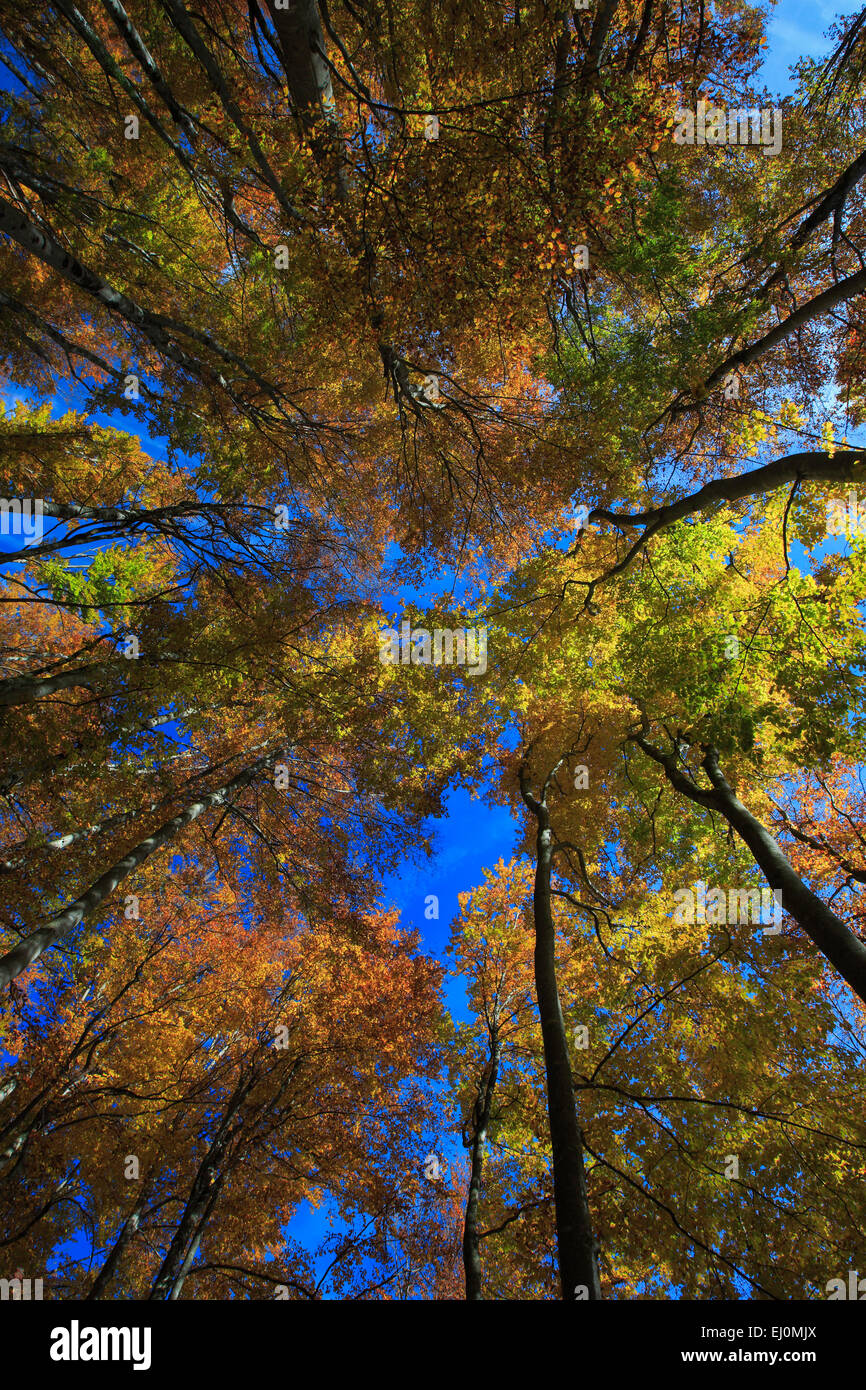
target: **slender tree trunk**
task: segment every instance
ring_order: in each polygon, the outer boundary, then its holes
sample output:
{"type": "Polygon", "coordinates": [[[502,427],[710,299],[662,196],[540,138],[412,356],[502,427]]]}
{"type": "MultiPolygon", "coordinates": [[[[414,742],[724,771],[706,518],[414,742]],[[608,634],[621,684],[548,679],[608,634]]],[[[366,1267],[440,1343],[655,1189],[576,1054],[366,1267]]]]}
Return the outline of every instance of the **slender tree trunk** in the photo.
{"type": "Polygon", "coordinates": [[[467,1301],[480,1301],[482,1297],[482,1276],[478,1227],[478,1217],[488,1128],[497,1081],[501,1050],[497,1023],[494,1018],[490,1033],[490,1054],[486,1074],[479,1088],[477,1110],[470,1147],[470,1180],[466,1207],[462,1247],[467,1301]]]}
{"type": "Polygon", "coordinates": [[[750,850],[772,889],[781,890],[782,906],[808,935],[861,999],[866,1003],[866,947],[835,914],[805,884],[784,854],[774,837],[737,797],[719,769],[717,755],[709,753],[704,764],[718,800],[719,810],[750,850]]]}
{"type": "Polygon", "coordinates": [[[217,1201],[224,1178],[216,1171],[217,1151],[214,1146],[197,1174],[187,1204],[148,1297],[148,1301],[170,1301],[177,1298],[178,1286],[185,1278],[199,1245],[202,1233],[217,1201]]]}
{"type": "Polygon", "coordinates": [[[333,182],[338,201],[343,202],[349,193],[345,172],[346,154],[344,140],[337,119],[330,70],[325,59],[325,40],[316,0],[289,0],[290,8],[277,8],[273,0],[266,0],[266,5],[277,35],[280,56],[290,94],[303,128],[309,134],[314,155],[323,171],[333,182]]]}
{"type": "MultiPolygon", "coordinates": [[[[278,51],[292,102],[311,145],[314,157],[328,184],[335,203],[345,210],[349,193],[347,145],[336,112],[330,69],[326,60],[326,44],[317,0],[289,0],[289,8],[277,8],[275,0],[264,0],[276,32],[278,51]]],[[[416,413],[430,403],[419,389],[412,387],[407,367],[393,345],[383,338],[385,312],[374,286],[376,257],[356,219],[350,219],[353,258],[370,324],[375,333],[387,380],[392,383],[395,393],[412,403],[416,413]]]]}
{"type": "Polygon", "coordinates": [[[582,1137],[578,1122],[568,1044],[559,997],[555,957],[556,935],[551,903],[552,834],[545,790],[539,801],[530,793],[525,772],[520,776],[523,797],[537,819],[537,853],[533,901],[536,939],[534,955],[535,981],[542,1032],[553,1165],[553,1184],[558,1256],[562,1297],[566,1302],[579,1298],[601,1300],[601,1294],[590,1210],[587,1196],[582,1137]]]}
{"type": "Polygon", "coordinates": [[[280,180],[268,162],[261,145],[253,129],[246,120],[241,109],[232,96],[220,68],[196,29],[185,6],[177,0],[162,0],[163,6],[171,19],[172,23],[200,64],[226,113],[245,142],[267,185],[275,195],[283,211],[293,220],[310,226],[309,219],[290,204],[280,180]]]}
{"type": "MultiPolygon", "coordinates": [[[[7,1179],[16,1171],[26,1145],[32,1133],[38,1132],[44,1127],[54,1085],[53,1080],[38,1091],[18,1113],[8,1120],[0,1128],[0,1166],[11,1159],[15,1161],[0,1174],[0,1181],[7,1179]]],[[[74,1092],[81,1078],[76,1076],[61,1093],[60,1099],[64,1099],[74,1092]]],[[[13,1082],[0,1098],[12,1093],[16,1087],[13,1082]]],[[[74,1053],[68,1059],[71,1064],[74,1053]]]]}
{"type": "Polygon", "coordinates": [[[103,0],[104,7],[111,16],[118,30],[123,37],[130,51],[135,57],[154,89],[166,105],[178,125],[194,144],[196,137],[196,129],[191,116],[177,99],[165,80],[141,36],[135,28],[120,0],[103,0]]]}
{"type": "MultiPolygon", "coordinates": [[[[71,761],[80,753],[100,747],[100,740],[96,738],[80,738],[68,752],[55,756],[47,767],[40,767],[38,763],[20,767],[17,771],[10,772],[0,783],[0,795],[5,795],[14,788],[26,784],[38,777],[51,777],[60,772],[66,775],[75,774],[86,767],[85,762],[71,761]]],[[[120,723],[113,732],[118,739],[122,734],[134,734],[157,731],[160,727],[174,721],[180,722],[187,719],[193,713],[208,713],[214,706],[187,707],[176,714],[161,714],[129,723],[120,723]]]]}
{"type": "Polygon", "coordinates": [[[93,664],[51,676],[41,677],[16,677],[0,681],[0,707],[8,707],[31,703],[57,691],[87,685],[105,672],[105,666],[101,664],[93,664]]]}
{"type": "Polygon", "coordinates": [[[27,251],[98,302],[109,311],[144,334],[157,351],[183,369],[199,378],[216,376],[219,385],[227,389],[225,378],[185,352],[173,338],[179,333],[210,350],[223,362],[239,368],[275,401],[279,395],[277,388],[262,378],[249,364],[202,331],[164,315],[148,311],[125,295],[67,251],[50,235],[0,196],[0,229],[27,251]]]}
{"type": "MultiPolygon", "coordinates": [[[[62,14],[71,28],[81,37],[108,78],[119,86],[158,135],[172,151],[196,187],[198,180],[194,166],[185,151],[165,128],[157,115],[147,102],[136,84],[130,80],[77,7],[66,0],[53,0],[54,7],[62,14]]],[[[192,132],[187,128],[187,136],[192,132]]]]}
{"type": "MultiPolygon", "coordinates": [[[[93,506],[75,503],[57,502],[42,498],[40,502],[41,517],[56,520],[90,523],[99,528],[97,535],[90,531],[51,538],[26,547],[22,553],[29,559],[78,547],[95,539],[104,541],[126,536],[132,532],[151,528],[159,534],[174,538],[180,535],[175,523],[190,520],[222,522],[236,514],[244,515],[237,505],[202,502],[187,502],[153,508],[135,508],[112,506],[93,506]]],[[[32,497],[16,495],[16,488],[6,484],[5,491],[11,514],[16,515],[15,506],[29,503],[32,497]]],[[[268,508],[254,504],[250,511],[258,511],[262,517],[268,514],[268,508]]],[[[38,435],[33,435],[34,442],[38,442],[38,435]]],[[[5,489],[0,479],[0,491],[5,489]]]]}
{"type": "Polygon", "coordinates": [[[156,349],[185,370],[199,374],[199,364],[169,340],[157,316],[149,313],[127,297],[113,288],[103,277],[92,271],[64,249],[54,239],[6,201],[0,197],[0,229],[25,249],[63,277],[96,299],[110,311],[142,331],[156,349]]]}
{"type": "Polygon", "coordinates": [[[617,8],[617,0],[604,0],[598,8],[591,31],[589,47],[585,63],[587,72],[598,72],[603,47],[617,8]]]}
{"type": "Polygon", "coordinates": [[[641,736],[632,740],[663,767],[672,786],[697,804],[718,811],[747,846],[772,889],[781,891],[782,907],[797,923],[858,996],[866,1004],[866,947],[831,909],[808,888],[783,852],[775,838],[738,798],[720,770],[717,750],[708,749],[703,765],[714,790],[706,791],[694,785],[677,766],[674,757],[663,753],[641,736]]]}
{"type": "MultiPolygon", "coordinates": [[[[105,821],[85,826],[63,835],[51,836],[36,846],[28,846],[23,842],[7,847],[11,850],[20,850],[16,858],[0,860],[0,873],[11,872],[25,866],[29,852],[36,850],[63,851],[85,839],[114,831],[137,817],[160,810],[176,798],[176,793],[166,796],[155,802],[108,817],[105,821]]],[[[185,752],[164,760],[163,767],[186,759],[192,754],[185,752]]],[[[108,763],[110,769],[121,765],[108,763]]],[[[149,770],[145,768],[140,770],[146,775],[149,770]]]]}
{"type": "Polygon", "coordinates": [[[213,1199],[204,1217],[200,1223],[194,1239],[190,1245],[177,1276],[168,1295],[169,1301],[177,1301],[181,1295],[186,1276],[199,1249],[202,1233],[216,1200],[217,1190],[215,1189],[213,1199]]]}
{"type": "Polygon", "coordinates": [[[86,1301],[99,1300],[105,1298],[105,1292],[118,1266],[128,1244],[137,1231],[148,1199],[148,1192],[145,1184],[132,1211],[126,1218],[114,1244],[89,1291],[84,1297],[86,1301]]]}
{"type": "MultiPolygon", "coordinates": [[[[35,1119],[31,1122],[17,1127],[9,1131],[0,1142],[0,1164],[5,1164],[7,1160],[17,1159],[35,1125],[35,1119]]],[[[10,1176],[17,1166],[17,1160],[9,1169],[0,1174],[0,1178],[5,1178],[10,1176]]]]}
{"type": "Polygon", "coordinates": [[[223,803],[231,793],[244,787],[261,771],[276,760],[286,749],[280,749],[260,758],[222,787],[201,796],[143,840],[95,881],[83,894],[66,908],[46,919],[0,959],[0,990],[18,976],[51,947],[104,903],[121,881],[158,849],[172,841],[180,831],[206,811],[223,803]]]}
{"type": "Polygon", "coordinates": [[[238,1081],[204,1157],[194,1177],[189,1197],[150,1293],[148,1301],[173,1299],[176,1284],[185,1278],[201,1237],[201,1233],[217,1201],[225,1176],[222,1165],[235,1130],[234,1119],[258,1076],[254,1071],[238,1081]]]}

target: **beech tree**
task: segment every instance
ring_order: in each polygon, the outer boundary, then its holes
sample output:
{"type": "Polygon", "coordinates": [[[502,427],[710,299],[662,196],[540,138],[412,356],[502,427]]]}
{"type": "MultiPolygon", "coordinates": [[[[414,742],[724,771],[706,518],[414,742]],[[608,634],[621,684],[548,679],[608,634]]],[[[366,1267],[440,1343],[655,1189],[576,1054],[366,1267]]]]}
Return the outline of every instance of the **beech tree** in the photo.
{"type": "MultiPolygon", "coordinates": [[[[602,1298],[707,1297],[799,1298],[823,1292],[827,1273],[863,1249],[856,1216],[813,1196],[832,1167],[835,1195],[856,1205],[864,1134],[856,1117],[862,1058],[861,1026],[825,996],[819,1004],[808,988],[808,963],[771,948],[751,949],[730,929],[673,925],[655,893],[636,884],[609,922],[594,923],[578,885],[570,885],[564,867],[555,877],[556,961],[602,1298]],[[824,1067],[831,1059],[826,1096],[814,1082],[811,1066],[824,1067]]],[[[486,1120],[483,1166],[471,1146],[465,1228],[480,1259],[467,1266],[466,1297],[557,1297],[561,1264],[551,1117],[542,1103],[546,1057],[540,1011],[535,1008],[532,954],[534,868],[528,859],[499,863],[465,901],[454,935],[455,969],[470,969],[473,1017],[457,1037],[450,1080],[467,1139],[479,1135],[478,1121],[486,1120]],[[495,1082],[487,1040],[499,1004],[502,1031],[495,1082]]],[[[569,1293],[583,1302],[592,1296],[584,1287],[569,1293]]]]}

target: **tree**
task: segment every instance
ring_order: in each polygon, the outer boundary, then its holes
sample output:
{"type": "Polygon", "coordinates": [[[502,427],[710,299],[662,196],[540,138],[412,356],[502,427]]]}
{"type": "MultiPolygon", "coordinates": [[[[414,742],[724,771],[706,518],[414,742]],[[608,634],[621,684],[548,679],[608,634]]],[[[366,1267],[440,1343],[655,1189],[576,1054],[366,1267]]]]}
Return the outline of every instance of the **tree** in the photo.
{"type": "Polygon", "coordinates": [[[426,1112],[419,1081],[431,1066],[430,1041],[439,1013],[439,971],[385,913],[333,922],[331,931],[312,931],[290,915],[246,925],[225,892],[191,896],[195,874],[162,886],[162,910],[90,952],[88,964],[45,979],[40,1045],[34,1047],[33,1020],[22,1019],[15,1091],[6,1099],[4,1133],[23,1135],[0,1183],[7,1248],[32,1260],[65,1236],[89,1232],[87,1247],[66,1258],[57,1279],[64,1296],[178,1298],[192,1279],[196,1297],[223,1297],[237,1282],[271,1298],[280,1283],[295,1296],[312,1287],[308,1268],[280,1232],[300,1202],[327,1196],[372,1210],[380,1165],[367,1160],[402,1139],[421,1161],[420,1140],[426,1112]],[[402,1033],[393,1028],[397,1010],[406,1022],[402,1033]],[[265,1225],[257,1216],[264,1202],[271,1214],[265,1225]],[[84,1000],[79,987],[82,973],[90,983],[84,1000]],[[78,1156],[82,1144],[90,1156],[83,1167],[78,1156]]]}
{"type": "Polygon", "coordinates": [[[164,1],[54,0],[44,9],[9,0],[0,49],[10,88],[0,95],[0,353],[6,394],[0,419],[0,753],[0,967],[9,1080],[0,1084],[0,1188],[9,1257],[61,1266],[62,1292],[89,1297],[496,1298],[801,1297],[838,1261],[861,1259],[859,1091],[866,978],[862,915],[863,611],[863,265],[863,15],[838,25],[827,62],[801,62],[793,92],[779,103],[756,85],[765,13],[744,4],[676,10],[644,0],[602,0],[590,11],[544,5],[431,7],[414,0],[164,1]],[[454,927],[454,968],[469,990],[469,1019],[447,1019],[437,969],[381,902],[380,879],[431,848],[431,827],[456,784],[512,811],[518,859],[489,871],[454,927]],[[329,1233],[306,1251],[286,1228],[317,1203],[329,1233]],[[409,634],[389,664],[382,628],[409,634]],[[485,656],[466,661],[473,628],[485,656]]]}
{"type": "MultiPolygon", "coordinates": [[[[655,892],[634,890],[611,922],[598,931],[564,874],[556,874],[556,959],[587,1166],[587,1181],[604,1298],[705,1297],[803,1298],[808,1291],[823,1296],[827,1267],[841,1268],[862,1249],[856,1207],[864,1135],[849,1100],[861,1087],[861,1030],[830,1002],[809,992],[808,962],[738,942],[732,930],[671,925],[655,892]],[[832,1199],[823,1179],[833,1169],[832,1199]]],[[[484,1297],[551,1298],[557,1285],[551,1128],[542,1099],[546,1055],[538,1013],[524,1004],[533,989],[531,917],[534,867],[523,859],[499,864],[465,902],[452,942],[457,971],[470,964],[472,1020],[458,1034],[450,1069],[452,1102],[466,1118],[480,1093],[479,1076],[490,1007],[505,990],[513,1005],[506,1024],[475,1219],[484,1252],[484,1297]]],[[[469,1202],[478,1167],[470,1163],[469,1202]]]]}

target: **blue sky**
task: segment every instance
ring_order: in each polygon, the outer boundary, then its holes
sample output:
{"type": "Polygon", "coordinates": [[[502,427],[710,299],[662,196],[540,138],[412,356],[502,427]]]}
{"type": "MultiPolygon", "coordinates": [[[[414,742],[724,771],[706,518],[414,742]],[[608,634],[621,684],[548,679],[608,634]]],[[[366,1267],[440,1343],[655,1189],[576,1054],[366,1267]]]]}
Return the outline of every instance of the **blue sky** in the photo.
{"type": "Polygon", "coordinates": [[[791,90],[789,68],[801,57],[807,55],[817,58],[826,57],[832,49],[832,43],[825,38],[825,32],[838,16],[852,14],[861,8],[862,0],[839,0],[830,3],[826,0],[780,0],[773,12],[767,30],[767,57],[761,69],[760,77],[770,89],[783,94],[791,90]]]}

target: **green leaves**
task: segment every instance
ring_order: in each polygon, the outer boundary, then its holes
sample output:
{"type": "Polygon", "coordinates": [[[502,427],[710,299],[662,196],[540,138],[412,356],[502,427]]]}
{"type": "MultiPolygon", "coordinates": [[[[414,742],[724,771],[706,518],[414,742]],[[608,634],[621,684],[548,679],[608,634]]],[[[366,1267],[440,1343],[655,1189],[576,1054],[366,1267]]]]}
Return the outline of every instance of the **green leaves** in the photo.
{"type": "Polygon", "coordinates": [[[79,568],[78,562],[64,557],[51,557],[40,560],[36,567],[40,582],[47,588],[54,602],[74,607],[83,622],[90,622],[100,614],[112,625],[123,625],[123,606],[152,590],[153,559],[146,547],[114,546],[98,552],[84,568],[79,568]]]}

